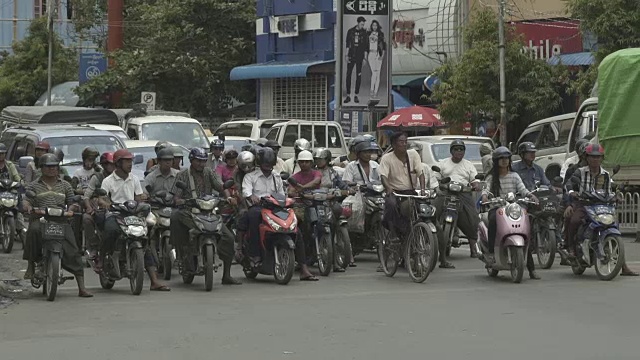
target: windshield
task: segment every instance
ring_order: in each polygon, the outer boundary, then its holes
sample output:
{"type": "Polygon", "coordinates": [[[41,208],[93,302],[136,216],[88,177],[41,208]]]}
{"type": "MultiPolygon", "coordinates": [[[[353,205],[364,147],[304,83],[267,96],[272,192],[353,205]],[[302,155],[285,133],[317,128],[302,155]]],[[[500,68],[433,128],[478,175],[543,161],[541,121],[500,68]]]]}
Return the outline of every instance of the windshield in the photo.
{"type": "MultiPolygon", "coordinates": [[[[139,147],[129,148],[129,150],[132,154],[137,155],[139,154],[143,156],[143,162],[139,164],[133,164],[134,169],[142,170],[142,172],[146,171],[146,165],[148,160],[156,158],[155,150],[153,146],[147,147],[139,147]]],[[[184,168],[190,165],[188,158],[189,150],[181,146],[184,156],[184,164],[180,167],[184,168]]]]}
{"type": "Polygon", "coordinates": [[[122,140],[129,140],[129,138],[124,130],[108,130],[111,132],[115,135],[122,140]]]}
{"type": "Polygon", "coordinates": [[[47,138],[43,140],[48,142],[52,148],[55,147],[61,149],[65,155],[63,165],[72,164],[82,164],[82,151],[87,147],[93,147],[97,149],[99,153],[109,152],[113,152],[123,147],[122,143],[115,136],[75,136],[65,137],[47,138]]]}
{"type": "Polygon", "coordinates": [[[225,147],[225,151],[228,150],[233,149],[239,152],[241,151],[242,146],[243,146],[250,143],[250,141],[248,140],[225,140],[224,143],[225,147]]]}
{"type": "Polygon", "coordinates": [[[184,123],[162,122],[161,122],[143,124],[140,139],[145,140],[167,141],[184,146],[188,148],[200,147],[201,148],[209,148],[209,144],[208,139],[199,123],[184,123]]]}
{"type": "Polygon", "coordinates": [[[215,131],[214,135],[219,136],[229,136],[248,137],[252,136],[253,127],[253,123],[237,123],[231,122],[229,123],[221,124],[219,128],[215,131]]]}
{"type": "MultiPolygon", "coordinates": [[[[431,146],[434,158],[437,162],[445,159],[451,157],[450,148],[450,144],[435,144],[431,146]]],[[[473,162],[477,162],[481,161],[480,148],[481,144],[477,143],[466,143],[466,150],[464,158],[468,160],[473,162]]]]}

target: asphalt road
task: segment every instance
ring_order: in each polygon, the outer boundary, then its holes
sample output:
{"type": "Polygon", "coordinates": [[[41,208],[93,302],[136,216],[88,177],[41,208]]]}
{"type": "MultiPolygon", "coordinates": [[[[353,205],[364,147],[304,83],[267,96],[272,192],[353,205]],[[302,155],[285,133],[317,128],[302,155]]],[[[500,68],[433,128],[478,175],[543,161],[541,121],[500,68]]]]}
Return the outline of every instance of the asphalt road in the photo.
{"type": "MultiPolygon", "coordinates": [[[[211,293],[203,292],[203,279],[198,277],[192,286],[183,285],[176,275],[171,282],[172,291],[168,293],[149,292],[147,287],[140,296],[130,296],[127,282],[121,280],[112,291],[101,290],[95,275],[87,273],[90,289],[96,296],[91,299],[78,299],[74,282],[69,282],[62,287],[55,302],[49,304],[40,296],[22,300],[0,312],[0,360],[59,359],[69,360],[82,359],[172,359],[434,359],[639,359],[638,328],[640,324],[640,280],[636,278],[618,278],[610,282],[597,281],[593,268],[580,277],[572,275],[570,268],[556,265],[550,270],[540,270],[541,281],[526,280],[521,284],[512,284],[506,273],[495,279],[489,278],[479,261],[468,257],[468,249],[454,250],[453,261],[457,268],[450,270],[436,269],[423,284],[412,284],[406,272],[399,270],[394,279],[375,272],[376,258],[372,253],[359,257],[359,266],[314,283],[300,282],[297,277],[287,286],[276,286],[271,278],[261,276],[240,286],[230,287],[217,283],[211,293]]],[[[632,268],[640,269],[640,244],[629,243],[627,247],[632,268]]],[[[241,270],[236,267],[233,274],[241,278],[241,270]]]]}

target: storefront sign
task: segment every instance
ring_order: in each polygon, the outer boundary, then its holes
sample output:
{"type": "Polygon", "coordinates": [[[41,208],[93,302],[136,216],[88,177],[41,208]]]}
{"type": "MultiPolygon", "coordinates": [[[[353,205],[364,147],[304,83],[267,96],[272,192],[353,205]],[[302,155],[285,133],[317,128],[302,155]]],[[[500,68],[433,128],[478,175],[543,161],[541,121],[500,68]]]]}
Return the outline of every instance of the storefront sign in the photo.
{"type": "Polygon", "coordinates": [[[395,19],[392,24],[392,33],[393,31],[392,41],[394,48],[398,48],[399,46],[403,46],[407,49],[411,49],[415,46],[424,47],[425,41],[425,33],[423,28],[416,29],[416,25],[414,20],[399,19],[395,19]]]}
{"type": "Polygon", "coordinates": [[[295,37],[299,35],[299,29],[298,16],[295,15],[291,16],[280,16],[272,18],[272,32],[278,33],[278,38],[295,37]]]}
{"type": "Polygon", "coordinates": [[[571,20],[565,20],[533,21],[513,22],[516,33],[524,37],[524,43],[522,49],[522,53],[527,53],[533,58],[546,60],[554,56],[561,54],[583,52],[583,43],[579,27],[579,21],[571,20]]]}

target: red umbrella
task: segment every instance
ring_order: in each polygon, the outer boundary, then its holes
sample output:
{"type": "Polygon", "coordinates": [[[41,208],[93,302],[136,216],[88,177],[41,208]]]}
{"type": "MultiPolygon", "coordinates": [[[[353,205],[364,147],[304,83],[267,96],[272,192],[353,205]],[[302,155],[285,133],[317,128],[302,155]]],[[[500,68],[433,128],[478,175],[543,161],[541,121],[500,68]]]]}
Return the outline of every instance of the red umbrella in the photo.
{"type": "Polygon", "coordinates": [[[445,126],[444,122],[440,120],[440,115],[438,111],[432,108],[417,106],[414,106],[406,108],[400,109],[390,114],[380,121],[377,125],[378,128],[387,127],[403,127],[407,128],[424,127],[434,127],[445,126]]]}

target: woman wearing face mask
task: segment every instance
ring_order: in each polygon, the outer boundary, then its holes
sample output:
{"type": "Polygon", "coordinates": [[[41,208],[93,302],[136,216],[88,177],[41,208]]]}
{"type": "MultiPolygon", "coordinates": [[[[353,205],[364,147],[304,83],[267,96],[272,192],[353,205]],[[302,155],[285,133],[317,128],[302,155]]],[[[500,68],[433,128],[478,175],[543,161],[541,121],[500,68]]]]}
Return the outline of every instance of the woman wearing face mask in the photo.
{"type": "Polygon", "coordinates": [[[225,163],[219,164],[215,170],[221,177],[223,182],[233,178],[234,173],[235,173],[237,168],[237,164],[238,152],[232,149],[227,151],[226,151],[224,155],[224,159],[225,163]]]}

